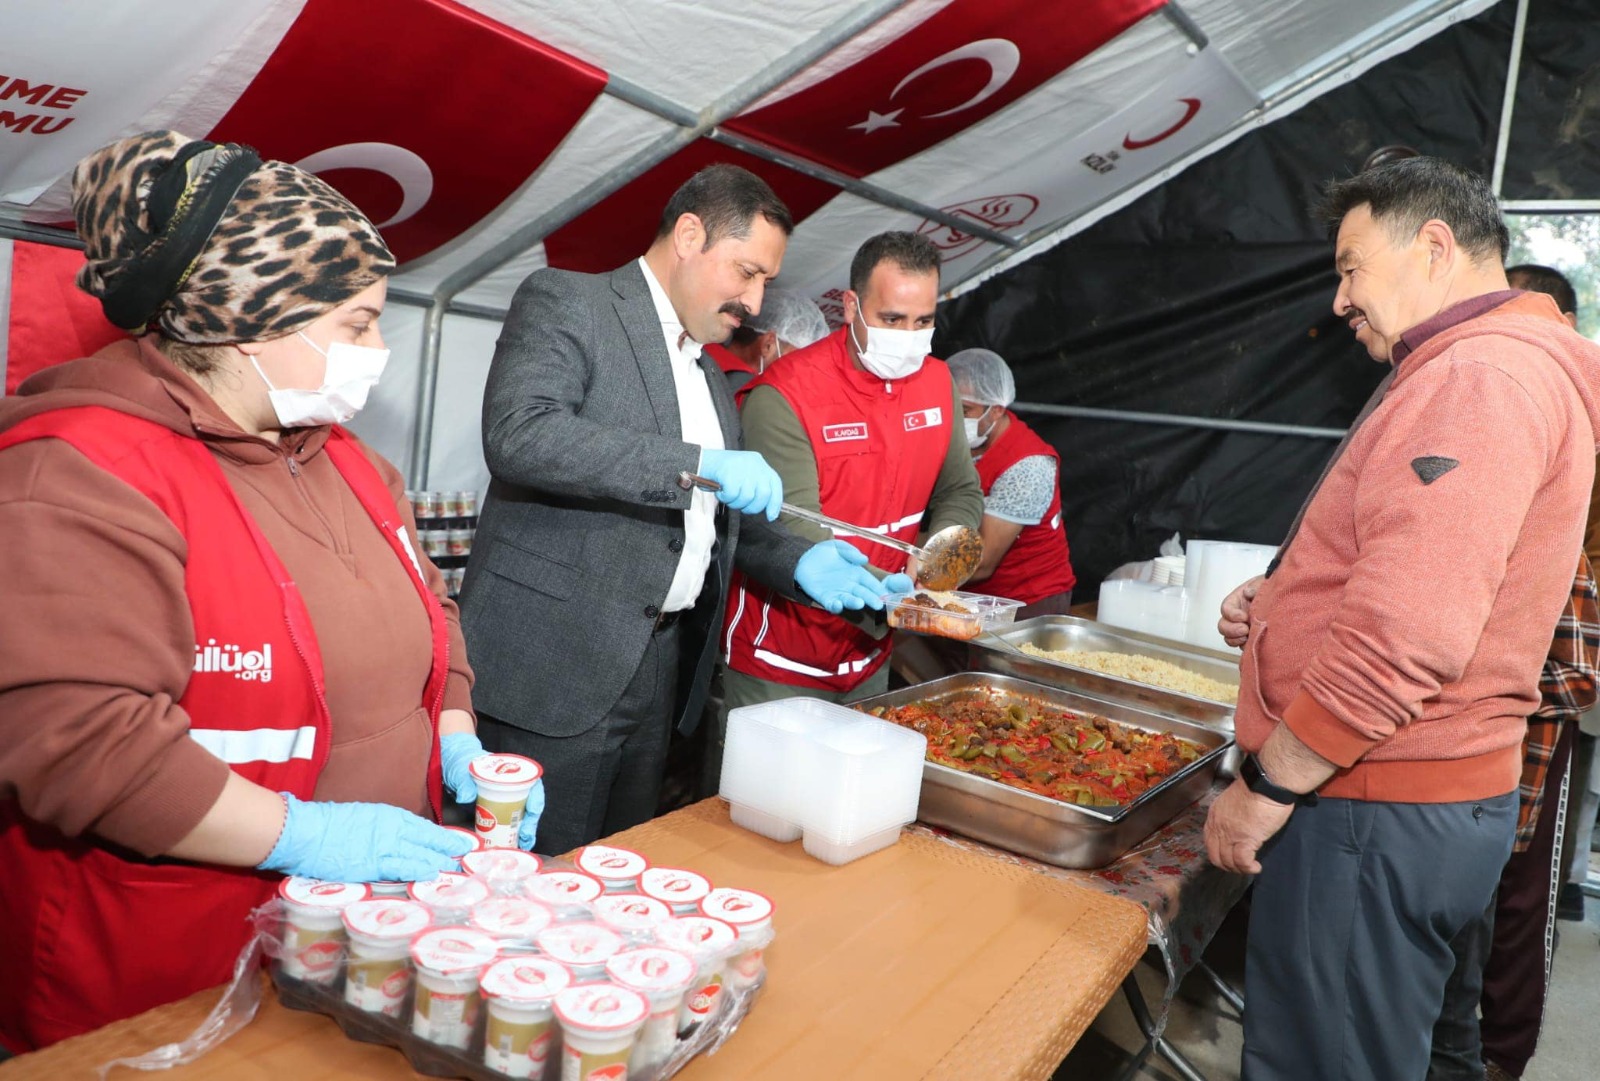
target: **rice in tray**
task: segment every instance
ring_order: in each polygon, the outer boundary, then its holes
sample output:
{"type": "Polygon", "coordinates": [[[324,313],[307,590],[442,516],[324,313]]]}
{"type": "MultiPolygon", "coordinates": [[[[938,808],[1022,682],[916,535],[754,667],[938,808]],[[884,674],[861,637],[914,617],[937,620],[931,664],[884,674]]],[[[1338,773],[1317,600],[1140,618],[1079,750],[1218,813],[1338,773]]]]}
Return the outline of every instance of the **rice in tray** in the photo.
{"type": "Polygon", "coordinates": [[[1074,650],[1044,650],[1031,643],[1025,643],[1019,648],[1026,654],[1219,702],[1235,705],[1238,695],[1237,687],[1189,671],[1169,662],[1138,654],[1128,654],[1109,651],[1074,650]]]}

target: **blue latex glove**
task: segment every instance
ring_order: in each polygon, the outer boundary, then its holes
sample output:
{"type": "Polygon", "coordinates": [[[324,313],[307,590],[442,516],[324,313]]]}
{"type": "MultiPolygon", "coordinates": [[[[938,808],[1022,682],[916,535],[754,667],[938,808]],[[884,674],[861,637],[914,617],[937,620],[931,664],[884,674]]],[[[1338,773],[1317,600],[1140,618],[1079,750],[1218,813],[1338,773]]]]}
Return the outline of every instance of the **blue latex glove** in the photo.
{"type": "Polygon", "coordinates": [[[348,882],[389,881],[430,881],[443,871],[455,870],[459,859],[473,847],[469,839],[395,806],[371,803],[305,802],[283,792],[287,812],[281,836],[259,868],[289,875],[348,882]]]}
{"type": "Polygon", "coordinates": [[[758,452],[704,448],[702,452],[698,470],[699,474],[719,484],[722,489],[715,494],[718,500],[736,510],[746,513],[762,513],[770,521],[777,520],[785,492],[782,480],[758,452]]]}
{"type": "Polygon", "coordinates": [[[890,575],[881,582],[865,568],[867,557],[862,551],[843,541],[833,540],[817,543],[801,557],[795,571],[795,583],[818,604],[834,615],[845,609],[857,610],[864,607],[880,610],[884,607],[884,593],[909,592],[913,588],[909,577],[903,574],[890,575]]]}
{"type": "MultiPolygon", "coordinates": [[[[470,772],[471,761],[488,754],[476,734],[459,732],[443,735],[440,745],[442,773],[444,786],[453,793],[457,802],[466,804],[475,802],[478,794],[476,784],[470,772]]],[[[531,851],[536,840],[538,822],[545,807],[545,792],[542,776],[530,791],[518,832],[518,844],[520,848],[531,851]]]]}

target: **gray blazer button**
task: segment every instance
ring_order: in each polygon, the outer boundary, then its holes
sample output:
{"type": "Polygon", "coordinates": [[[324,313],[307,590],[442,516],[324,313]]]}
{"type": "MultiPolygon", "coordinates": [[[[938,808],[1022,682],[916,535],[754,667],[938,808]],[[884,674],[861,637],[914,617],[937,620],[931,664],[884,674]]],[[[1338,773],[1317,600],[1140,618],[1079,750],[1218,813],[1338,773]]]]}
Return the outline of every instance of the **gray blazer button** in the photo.
{"type": "Polygon", "coordinates": [[[674,553],[681,553],[684,547],[684,539],[675,537],[669,541],[669,550],[674,553]]]}
{"type": "Polygon", "coordinates": [[[660,609],[654,605],[649,605],[644,608],[644,613],[647,618],[654,619],[660,615],[660,609]]]}

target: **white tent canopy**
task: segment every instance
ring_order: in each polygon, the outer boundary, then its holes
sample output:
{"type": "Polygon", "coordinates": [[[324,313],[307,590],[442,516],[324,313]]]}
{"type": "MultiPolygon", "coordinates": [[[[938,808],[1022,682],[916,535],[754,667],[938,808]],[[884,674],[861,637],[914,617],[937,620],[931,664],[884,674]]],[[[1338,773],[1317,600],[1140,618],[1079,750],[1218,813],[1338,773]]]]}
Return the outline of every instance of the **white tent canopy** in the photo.
{"type": "MultiPolygon", "coordinates": [[[[868,235],[893,227],[927,232],[946,252],[945,287],[952,296],[1102,218],[1209,152],[1494,2],[1490,0],[1095,0],[1048,5],[1007,0],[799,0],[778,6],[719,0],[684,5],[642,0],[387,0],[215,0],[174,10],[149,0],[108,11],[93,0],[26,0],[8,7],[0,33],[0,236],[66,239],[43,225],[68,218],[65,178],[77,156],[117,136],[158,126],[253,143],[265,153],[327,171],[380,223],[403,259],[382,326],[395,355],[380,390],[353,427],[405,470],[417,487],[464,489],[486,485],[477,427],[482,388],[503,312],[522,277],[546,264],[596,270],[641,253],[665,195],[697,161],[735,160],[761,171],[795,209],[799,220],[780,278],[828,306],[856,246],[868,235]],[[402,36],[414,15],[419,48],[431,18],[468,44],[456,53],[400,48],[352,55],[315,21],[335,15],[366,35],[377,23],[402,36]],[[497,170],[506,195],[475,211],[469,198],[497,190],[471,180],[497,170]],[[345,182],[361,171],[379,173],[373,204],[345,182]],[[306,129],[323,124],[340,143],[317,144],[306,129]]],[[[0,251],[0,308],[11,259],[0,251]]]]}

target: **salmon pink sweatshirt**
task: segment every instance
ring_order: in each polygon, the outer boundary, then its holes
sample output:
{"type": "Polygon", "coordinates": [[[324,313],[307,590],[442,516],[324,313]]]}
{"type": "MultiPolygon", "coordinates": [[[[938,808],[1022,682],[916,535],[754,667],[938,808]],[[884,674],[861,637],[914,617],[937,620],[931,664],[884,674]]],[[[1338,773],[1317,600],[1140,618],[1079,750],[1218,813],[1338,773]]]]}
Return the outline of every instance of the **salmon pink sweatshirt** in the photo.
{"type": "Polygon", "coordinates": [[[1600,427],[1600,347],[1571,331],[1548,296],[1528,292],[1431,335],[1400,360],[1387,395],[1355,433],[1315,494],[1281,563],[1253,602],[1235,725],[1241,747],[1256,752],[1279,723],[1341,769],[1319,790],[1325,796],[1393,802],[1458,802],[1499,796],[1518,787],[1525,720],[1539,703],[1538,677],[1571,585],[1573,561],[1583,539],[1600,427]]]}

